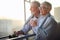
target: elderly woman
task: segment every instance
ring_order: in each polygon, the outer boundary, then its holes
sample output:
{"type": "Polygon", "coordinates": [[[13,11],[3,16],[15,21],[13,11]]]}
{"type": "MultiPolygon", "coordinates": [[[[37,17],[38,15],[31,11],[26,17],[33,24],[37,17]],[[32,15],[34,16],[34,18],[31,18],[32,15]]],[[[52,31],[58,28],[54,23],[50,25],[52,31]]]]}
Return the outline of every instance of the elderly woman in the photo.
{"type": "Polygon", "coordinates": [[[51,15],[50,12],[52,8],[52,5],[48,2],[44,1],[46,2],[43,2],[40,6],[40,16],[39,20],[40,18],[39,23],[39,27],[37,29],[37,36],[36,34],[37,38],[36,40],[55,40],[51,37],[53,37],[53,34],[57,26],[57,23],[51,15]]]}

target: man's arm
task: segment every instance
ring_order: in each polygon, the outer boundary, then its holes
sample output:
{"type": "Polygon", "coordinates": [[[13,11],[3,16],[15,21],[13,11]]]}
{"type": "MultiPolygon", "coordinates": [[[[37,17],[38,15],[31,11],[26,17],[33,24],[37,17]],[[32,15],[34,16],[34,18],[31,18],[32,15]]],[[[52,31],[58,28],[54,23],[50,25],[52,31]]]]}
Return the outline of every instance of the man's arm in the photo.
{"type": "Polygon", "coordinates": [[[32,28],[28,22],[23,28],[21,31],[25,34],[29,33],[27,32],[30,31],[32,28]]]}
{"type": "Polygon", "coordinates": [[[17,36],[22,35],[24,35],[28,33],[28,31],[30,31],[32,29],[30,25],[28,24],[30,23],[28,23],[24,25],[22,30],[16,32],[15,31],[13,35],[17,36]]]}
{"type": "Polygon", "coordinates": [[[26,34],[30,29],[31,31],[31,27],[29,23],[31,19],[32,17],[33,19],[33,15],[31,15],[25,23],[22,30],[21,30],[16,33],[21,34],[26,34]]]}

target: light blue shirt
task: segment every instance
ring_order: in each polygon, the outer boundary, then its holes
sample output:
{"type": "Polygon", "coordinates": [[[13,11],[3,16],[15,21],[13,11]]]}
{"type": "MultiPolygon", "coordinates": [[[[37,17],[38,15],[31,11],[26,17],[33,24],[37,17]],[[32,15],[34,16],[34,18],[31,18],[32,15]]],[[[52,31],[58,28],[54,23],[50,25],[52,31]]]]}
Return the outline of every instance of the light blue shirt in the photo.
{"type": "MultiPolygon", "coordinates": [[[[31,27],[29,23],[29,21],[24,25],[24,28],[22,30],[25,34],[29,32],[28,31],[32,30],[35,34],[38,34],[36,35],[42,39],[36,38],[36,40],[44,40],[45,37],[49,34],[50,34],[50,33],[54,28],[54,27],[56,24],[56,22],[51,16],[47,18],[45,23],[44,23],[42,27],[44,30],[38,31],[38,28],[39,30],[43,22],[48,15],[51,15],[49,14],[48,14],[44,16],[40,15],[40,16],[37,20],[37,24],[39,24],[35,27],[31,27]],[[46,31],[47,35],[45,33],[46,31]],[[45,31],[45,32],[44,33],[44,31],[45,31]]],[[[30,20],[32,18],[28,19],[30,20]]]]}
{"type": "Polygon", "coordinates": [[[57,23],[52,16],[48,13],[47,15],[43,16],[41,15],[39,19],[39,25],[37,29],[37,36],[36,40],[47,40],[47,38],[50,34],[52,38],[51,32],[52,33],[53,33],[57,26],[57,23]],[[46,19],[45,23],[44,21],[46,19]],[[42,24],[44,22],[43,26],[42,24]],[[46,18],[47,16],[47,19],[46,18]],[[42,26],[41,26],[41,25],[42,25],[42,26]]]}

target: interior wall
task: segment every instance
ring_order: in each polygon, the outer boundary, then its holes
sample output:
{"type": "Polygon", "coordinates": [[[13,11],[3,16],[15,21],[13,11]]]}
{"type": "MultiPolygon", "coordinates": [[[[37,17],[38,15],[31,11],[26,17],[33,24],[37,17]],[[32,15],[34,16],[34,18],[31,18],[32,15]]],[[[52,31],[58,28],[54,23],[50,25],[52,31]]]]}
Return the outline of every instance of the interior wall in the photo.
{"type": "Polygon", "coordinates": [[[54,16],[57,22],[60,22],[60,7],[55,7],[54,10],[54,16]]]}

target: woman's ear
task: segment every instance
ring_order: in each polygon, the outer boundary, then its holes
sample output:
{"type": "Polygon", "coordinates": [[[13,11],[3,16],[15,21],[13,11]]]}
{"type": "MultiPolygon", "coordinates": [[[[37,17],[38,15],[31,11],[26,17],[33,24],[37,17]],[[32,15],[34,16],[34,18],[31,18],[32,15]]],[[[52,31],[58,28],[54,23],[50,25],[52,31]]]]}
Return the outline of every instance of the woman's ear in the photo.
{"type": "Polygon", "coordinates": [[[51,11],[51,7],[48,7],[47,12],[50,12],[51,11]]]}

